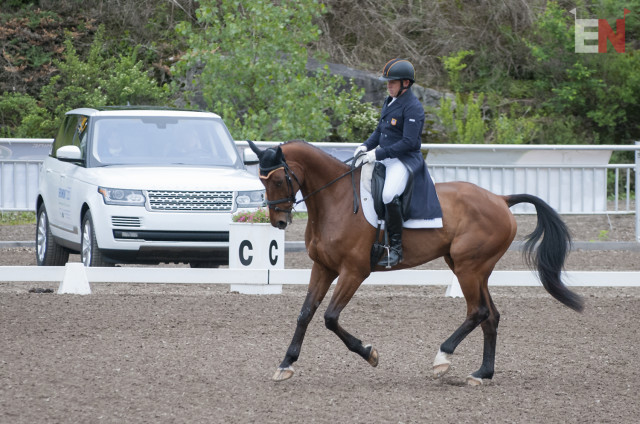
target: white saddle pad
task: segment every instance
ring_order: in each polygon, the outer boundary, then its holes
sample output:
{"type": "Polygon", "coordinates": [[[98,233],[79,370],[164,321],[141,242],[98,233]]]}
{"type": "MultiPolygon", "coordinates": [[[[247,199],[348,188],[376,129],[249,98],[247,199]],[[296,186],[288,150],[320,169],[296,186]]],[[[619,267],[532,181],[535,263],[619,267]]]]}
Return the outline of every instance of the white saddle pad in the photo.
{"type": "MultiPolygon", "coordinates": [[[[360,185],[360,193],[362,209],[366,219],[372,226],[377,228],[379,222],[381,224],[381,228],[384,228],[384,219],[381,219],[376,215],[373,198],[371,192],[371,179],[374,167],[373,163],[367,163],[362,167],[360,185]]],[[[442,228],[442,218],[437,218],[433,219],[413,219],[403,222],[403,228],[411,228],[415,229],[422,228],[442,228]]]]}

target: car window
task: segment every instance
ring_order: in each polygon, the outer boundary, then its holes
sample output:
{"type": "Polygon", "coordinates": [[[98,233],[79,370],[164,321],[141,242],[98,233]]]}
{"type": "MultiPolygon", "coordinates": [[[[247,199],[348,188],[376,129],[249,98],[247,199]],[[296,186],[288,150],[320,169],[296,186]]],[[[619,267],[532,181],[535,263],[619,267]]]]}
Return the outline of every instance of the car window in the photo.
{"type": "Polygon", "coordinates": [[[73,137],[77,123],[77,115],[67,115],[64,119],[63,124],[61,125],[53,143],[51,155],[55,157],[56,151],[61,147],[72,144],[73,137]]]}
{"type": "Polygon", "coordinates": [[[75,130],[73,136],[72,144],[79,147],[82,153],[83,160],[86,156],[85,150],[88,138],[89,118],[85,116],[78,116],[77,125],[75,130]]]}
{"type": "Polygon", "coordinates": [[[217,119],[165,117],[101,117],[94,122],[92,156],[99,166],[126,164],[155,165],[194,165],[239,167],[241,163],[233,141],[222,121],[217,119]]]}
{"type": "Polygon", "coordinates": [[[79,147],[82,153],[82,157],[85,158],[85,152],[87,139],[89,118],[87,116],[79,115],[67,115],[64,120],[53,143],[52,148],[51,155],[55,157],[58,148],[69,145],[74,145],[79,147]]]}

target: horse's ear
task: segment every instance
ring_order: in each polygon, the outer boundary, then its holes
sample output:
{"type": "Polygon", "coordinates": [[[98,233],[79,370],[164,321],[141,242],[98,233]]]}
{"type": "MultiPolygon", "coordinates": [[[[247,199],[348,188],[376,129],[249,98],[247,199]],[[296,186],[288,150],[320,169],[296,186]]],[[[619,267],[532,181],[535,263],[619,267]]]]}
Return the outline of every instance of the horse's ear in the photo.
{"type": "Polygon", "coordinates": [[[247,140],[248,144],[251,149],[258,157],[258,158],[262,158],[261,157],[264,152],[250,140],[247,140]]]}
{"type": "Polygon", "coordinates": [[[284,162],[283,157],[284,159],[283,153],[280,146],[278,146],[276,150],[275,162],[278,163],[284,162]]]}

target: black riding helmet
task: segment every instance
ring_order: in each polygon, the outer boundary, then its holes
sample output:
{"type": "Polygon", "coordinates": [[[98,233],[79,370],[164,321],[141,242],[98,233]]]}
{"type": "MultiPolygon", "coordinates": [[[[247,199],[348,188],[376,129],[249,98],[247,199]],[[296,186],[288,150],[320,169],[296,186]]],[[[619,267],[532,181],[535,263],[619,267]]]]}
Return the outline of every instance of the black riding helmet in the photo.
{"type": "MultiPolygon", "coordinates": [[[[412,64],[407,60],[396,58],[387,62],[383,68],[382,74],[378,79],[384,81],[401,80],[410,80],[409,87],[415,82],[415,70],[412,64]]],[[[407,89],[403,85],[400,92],[401,93],[407,89]]]]}
{"type": "Polygon", "coordinates": [[[386,63],[382,71],[382,74],[379,79],[384,81],[395,80],[402,80],[407,79],[411,81],[411,83],[415,82],[415,70],[412,64],[407,60],[401,59],[395,58],[386,63]]]}

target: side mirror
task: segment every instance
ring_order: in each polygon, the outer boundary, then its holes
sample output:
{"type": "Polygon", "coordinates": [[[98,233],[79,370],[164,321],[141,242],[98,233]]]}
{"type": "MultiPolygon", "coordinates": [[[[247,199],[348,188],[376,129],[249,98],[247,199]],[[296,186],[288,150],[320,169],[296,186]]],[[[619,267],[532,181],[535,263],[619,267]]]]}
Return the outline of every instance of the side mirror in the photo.
{"type": "Polygon", "coordinates": [[[247,165],[254,165],[259,164],[259,159],[255,152],[253,152],[250,148],[246,148],[243,150],[244,164],[247,165]]]}
{"type": "Polygon", "coordinates": [[[81,151],[80,151],[79,147],[72,145],[67,145],[59,148],[56,152],[56,157],[60,160],[70,162],[80,162],[83,160],[81,151]]]}

